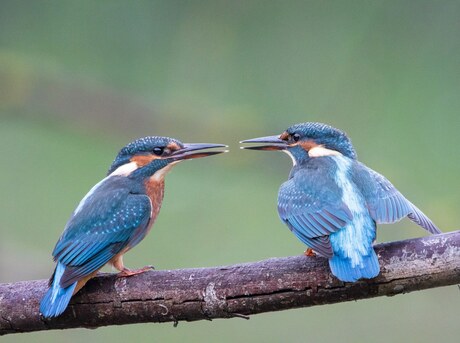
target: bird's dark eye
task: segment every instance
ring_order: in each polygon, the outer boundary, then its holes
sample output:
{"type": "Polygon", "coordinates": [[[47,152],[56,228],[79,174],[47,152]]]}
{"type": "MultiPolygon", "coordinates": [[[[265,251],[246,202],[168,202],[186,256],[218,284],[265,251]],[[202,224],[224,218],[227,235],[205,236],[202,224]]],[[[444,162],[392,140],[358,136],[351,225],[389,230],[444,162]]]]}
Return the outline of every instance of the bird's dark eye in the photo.
{"type": "Polygon", "coordinates": [[[163,154],[164,150],[164,148],[162,147],[156,147],[154,148],[153,149],[153,153],[158,156],[161,156],[163,154]]]}
{"type": "Polygon", "coordinates": [[[296,142],[300,140],[300,135],[298,133],[294,133],[292,136],[292,139],[296,142]]]}

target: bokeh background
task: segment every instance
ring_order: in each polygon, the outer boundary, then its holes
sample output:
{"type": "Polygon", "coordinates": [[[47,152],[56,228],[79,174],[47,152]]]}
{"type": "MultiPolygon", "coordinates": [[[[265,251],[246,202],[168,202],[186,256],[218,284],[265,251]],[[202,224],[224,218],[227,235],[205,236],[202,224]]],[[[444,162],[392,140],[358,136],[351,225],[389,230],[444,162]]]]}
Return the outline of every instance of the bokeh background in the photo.
{"type": "MultiPolygon", "coordinates": [[[[460,228],[459,158],[460,100],[460,3],[456,1],[40,1],[2,0],[0,5],[0,185],[0,283],[49,277],[54,266],[49,255],[69,216],[81,198],[104,174],[120,147],[135,138],[146,135],[168,135],[190,142],[222,142],[230,145],[230,154],[178,165],[167,178],[166,193],[162,211],[150,235],[124,259],[129,267],[153,264],[160,269],[213,266],[300,254],[305,249],[276,217],[276,198],[279,185],[287,178],[291,161],[283,154],[240,151],[238,140],[282,132],[288,125],[305,121],[322,121],[341,128],[351,135],[361,160],[386,176],[446,232],[460,228]]],[[[306,342],[388,342],[455,342],[460,334],[460,292],[456,285],[401,296],[257,315],[246,321],[237,319],[195,323],[134,325],[87,330],[81,329],[6,336],[1,342],[124,342],[128,341],[179,342],[306,342]]],[[[406,220],[396,225],[379,227],[378,241],[390,241],[425,235],[422,229],[406,220]]]]}

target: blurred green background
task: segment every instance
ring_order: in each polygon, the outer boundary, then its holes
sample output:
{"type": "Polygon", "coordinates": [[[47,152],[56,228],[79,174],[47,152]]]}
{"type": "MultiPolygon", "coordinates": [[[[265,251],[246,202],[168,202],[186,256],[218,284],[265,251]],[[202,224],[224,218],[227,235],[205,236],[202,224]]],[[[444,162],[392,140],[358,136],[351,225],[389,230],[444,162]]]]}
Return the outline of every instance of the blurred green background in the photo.
{"type": "MultiPolygon", "coordinates": [[[[460,100],[460,3],[456,1],[34,1],[1,0],[0,5],[0,144],[2,163],[0,170],[0,283],[49,277],[54,266],[49,255],[69,216],[81,198],[103,176],[119,149],[134,138],[146,135],[167,135],[191,142],[206,141],[230,144],[230,154],[179,165],[167,178],[164,206],[151,234],[124,259],[128,266],[136,267],[153,264],[160,269],[213,266],[303,253],[304,248],[278,219],[276,208],[277,187],[287,178],[291,161],[283,154],[240,151],[238,140],[282,132],[288,125],[305,121],[323,121],[347,131],[352,138],[361,161],[385,175],[446,232],[460,228],[459,158],[460,100]]],[[[394,297],[257,315],[246,321],[237,319],[178,324],[149,324],[102,328],[91,331],[82,329],[7,336],[1,342],[85,342],[89,341],[220,342],[248,341],[255,342],[345,342],[455,342],[460,334],[460,293],[456,285],[394,297]]],[[[390,241],[425,235],[424,231],[406,219],[397,225],[379,227],[378,241],[390,241]]]]}

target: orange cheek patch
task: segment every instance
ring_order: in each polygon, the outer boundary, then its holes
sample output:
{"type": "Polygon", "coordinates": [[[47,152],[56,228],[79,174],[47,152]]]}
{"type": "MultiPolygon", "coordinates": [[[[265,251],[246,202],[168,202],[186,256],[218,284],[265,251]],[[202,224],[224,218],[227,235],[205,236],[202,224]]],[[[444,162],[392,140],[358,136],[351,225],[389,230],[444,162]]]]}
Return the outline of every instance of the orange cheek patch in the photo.
{"type": "Polygon", "coordinates": [[[155,155],[150,154],[148,155],[139,155],[132,157],[130,161],[133,162],[134,162],[140,167],[142,167],[148,164],[154,160],[160,158],[159,156],[155,156],[155,155]]]}
{"type": "Polygon", "coordinates": [[[296,144],[300,144],[300,145],[304,150],[309,151],[314,148],[318,147],[319,145],[315,142],[313,140],[309,140],[307,141],[303,141],[296,144]]]}
{"type": "Polygon", "coordinates": [[[299,145],[306,151],[307,151],[310,157],[315,157],[334,156],[341,155],[341,153],[335,150],[325,148],[322,144],[321,146],[312,140],[308,140],[310,141],[304,141],[294,144],[295,145],[299,145]]]}

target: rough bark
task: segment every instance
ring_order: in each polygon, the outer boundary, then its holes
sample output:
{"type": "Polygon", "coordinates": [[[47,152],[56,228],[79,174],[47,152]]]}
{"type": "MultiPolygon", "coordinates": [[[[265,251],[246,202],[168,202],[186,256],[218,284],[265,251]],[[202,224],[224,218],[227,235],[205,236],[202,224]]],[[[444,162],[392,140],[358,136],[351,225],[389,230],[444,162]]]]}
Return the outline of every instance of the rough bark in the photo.
{"type": "Polygon", "coordinates": [[[128,278],[118,278],[114,275],[104,274],[92,280],[75,296],[62,316],[49,320],[42,319],[38,311],[39,302],[47,287],[47,280],[27,281],[0,285],[0,335],[23,332],[84,327],[88,328],[135,323],[192,321],[206,319],[243,317],[263,312],[276,311],[383,296],[391,296],[418,290],[460,283],[460,231],[450,233],[377,245],[375,249],[379,257],[381,272],[377,278],[351,283],[344,283],[331,276],[326,258],[299,256],[280,258],[274,258],[258,262],[210,268],[153,271],[128,278]]]}

